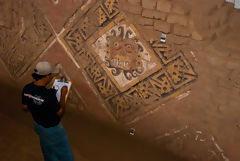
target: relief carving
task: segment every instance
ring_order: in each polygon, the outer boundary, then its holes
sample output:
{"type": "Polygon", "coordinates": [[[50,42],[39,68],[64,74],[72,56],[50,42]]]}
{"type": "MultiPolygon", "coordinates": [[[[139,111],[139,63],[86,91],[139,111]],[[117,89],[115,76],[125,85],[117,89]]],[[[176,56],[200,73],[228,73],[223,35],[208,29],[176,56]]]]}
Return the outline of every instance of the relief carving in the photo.
{"type": "Polygon", "coordinates": [[[98,33],[99,36],[97,40],[93,40],[88,42],[92,48],[94,55],[98,58],[97,61],[99,63],[115,85],[121,92],[125,91],[136,84],[140,81],[161,68],[161,65],[152,51],[148,47],[145,43],[143,43],[141,38],[139,38],[139,34],[134,26],[124,21],[119,19],[120,23],[119,24],[111,23],[98,33]]]}
{"type": "Polygon", "coordinates": [[[138,89],[134,89],[129,91],[125,93],[123,94],[125,95],[120,95],[115,97],[109,101],[112,106],[113,109],[115,109],[115,111],[113,110],[115,113],[114,112],[115,117],[120,118],[126,117],[130,115],[131,113],[136,112],[139,108],[144,103],[140,95],[137,90],[138,89]]]}
{"type": "Polygon", "coordinates": [[[101,81],[102,75],[102,71],[101,73],[100,69],[96,63],[93,64],[89,66],[85,68],[87,69],[85,69],[88,74],[93,81],[95,83],[99,81],[100,79],[101,81]]]}
{"type": "Polygon", "coordinates": [[[111,82],[108,78],[103,76],[101,80],[100,81],[96,83],[96,86],[99,91],[101,94],[105,99],[109,97],[113,96],[117,94],[117,92],[115,88],[111,82]]]}
{"type": "Polygon", "coordinates": [[[77,27],[76,29],[72,30],[69,34],[66,35],[64,39],[65,39],[66,42],[73,52],[74,54],[78,53],[81,49],[81,43],[83,42],[80,31],[77,27]]]}
{"type": "Polygon", "coordinates": [[[94,62],[94,58],[92,56],[86,49],[87,48],[81,48],[77,54],[75,56],[76,61],[84,67],[94,62]]]}
{"type": "Polygon", "coordinates": [[[105,22],[106,22],[108,18],[106,14],[102,8],[103,7],[99,7],[96,12],[98,16],[98,21],[100,26],[101,25],[105,22]]]}
{"type": "Polygon", "coordinates": [[[106,9],[108,16],[111,18],[115,15],[118,10],[117,4],[118,5],[119,4],[118,0],[106,0],[103,4],[104,9],[106,9]]]}
{"type": "Polygon", "coordinates": [[[135,27],[129,22],[124,14],[119,12],[118,5],[118,1],[114,0],[106,0],[98,3],[82,17],[75,21],[75,25],[66,30],[63,34],[64,43],[71,49],[74,57],[87,74],[101,97],[106,103],[108,108],[116,119],[121,120],[126,119],[133,114],[138,112],[147,111],[147,107],[155,102],[157,103],[167,99],[175,92],[183,88],[197,79],[197,74],[182,52],[178,50],[171,44],[162,43],[155,41],[149,45],[141,36],[135,27]],[[144,105],[146,108],[142,110],[144,105]]]}
{"type": "MultiPolygon", "coordinates": [[[[39,11],[35,13],[34,16],[34,25],[33,23],[35,31],[40,39],[44,42],[47,42],[49,38],[51,38],[53,35],[53,31],[51,31],[51,27],[47,22],[45,18],[44,18],[42,14],[39,14],[39,11]]],[[[36,8],[35,10],[37,10],[36,8]]]]}
{"type": "Polygon", "coordinates": [[[189,83],[192,82],[197,79],[198,75],[197,74],[194,70],[192,66],[188,61],[182,52],[179,52],[176,56],[173,62],[172,60],[167,66],[167,72],[169,76],[173,83],[175,89],[185,86],[184,85],[189,83]]]}
{"type": "Polygon", "coordinates": [[[165,73],[161,73],[161,72],[157,74],[152,77],[151,77],[150,81],[151,83],[155,88],[155,89],[159,95],[160,96],[165,96],[166,94],[170,94],[171,91],[173,91],[173,88],[169,80],[169,79],[165,73]]]}
{"type": "Polygon", "coordinates": [[[78,53],[81,49],[83,45],[83,44],[97,29],[97,24],[96,26],[97,20],[95,20],[95,17],[91,18],[85,16],[83,17],[82,17],[76,25],[72,27],[64,37],[64,42],[66,42],[67,46],[70,48],[74,55],[78,53]]]}
{"type": "Polygon", "coordinates": [[[107,37],[107,53],[105,57],[105,63],[107,67],[111,69],[111,73],[115,76],[119,76],[123,72],[126,79],[131,80],[136,77],[144,71],[144,69],[142,60],[143,48],[140,44],[136,44],[136,41],[138,41],[136,37],[129,38],[129,35],[133,33],[132,32],[131,30],[124,31],[124,27],[119,26],[118,29],[120,31],[119,35],[116,35],[117,31],[113,29],[114,30],[111,30],[112,35],[107,37]]]}
{"type": "Polygon", "coordinates": [[[116,16],[119,12],[118,6],[119,4],[118,0],[107,0],[102,4],[101,4],[97,10],[98,19],[99,25],[101,25],[106,22],[106,21],[111,19],[116,16]]]}
{"type": "Polygon", "coordinates": [[[11,18],[11,26],[0,31],[5,33],[1,36],[0,44],[1,46],[0,48],[5,54],[0,55],[3,61],[7,67],[11,75],[16,78],[21,76],[26,70],[37,58],[48,45],[54,38],[54,32],[48,22],[37,8],[31,3],[26,3],[26,5],[23,4],[22,1],[17,2],[13,2],[11,6],[12,7],[9,14],[11,18]],[[26,10],[26,13],[23,14],[22,10],[26,10]],[[11,44],[7,46],[6,44],[11,44]]]}
{"type": "Polygon", "coordinates": [[[113,96],[117,94],[117,91],[111,81],[106,76],[104,73],[96,63],[93,63],[86,67],[85,70],[93,81],[93,82],[95,85],[95,86],[104,99],[109,98],[107,97],[113,96]]]}

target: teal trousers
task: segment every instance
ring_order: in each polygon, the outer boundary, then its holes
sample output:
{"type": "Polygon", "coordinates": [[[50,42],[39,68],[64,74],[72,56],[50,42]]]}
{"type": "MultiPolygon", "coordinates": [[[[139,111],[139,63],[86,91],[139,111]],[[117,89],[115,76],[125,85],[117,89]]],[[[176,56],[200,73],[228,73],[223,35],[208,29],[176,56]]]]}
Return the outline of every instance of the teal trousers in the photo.
{"type": "Polygon", "coordinates": [[[67,136],[66,132],[62,124],[60,123],[54,127],[46,128],[34,122],[34,129],[37,134],[38,134],[40,141],[40,143],[44,158],[45,161],[74,161],[74,158],[72,152],[67,136]]]}

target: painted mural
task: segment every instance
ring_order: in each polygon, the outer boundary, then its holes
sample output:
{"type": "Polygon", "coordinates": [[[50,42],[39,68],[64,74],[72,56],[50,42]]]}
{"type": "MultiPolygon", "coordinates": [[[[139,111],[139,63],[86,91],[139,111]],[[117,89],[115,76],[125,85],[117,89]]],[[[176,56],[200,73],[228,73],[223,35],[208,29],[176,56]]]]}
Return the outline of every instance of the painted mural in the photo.
{"type": "Polygon", "coordinates": [[[149,42],[143,39],[137,28],[130,22],[125,14],[118,9],[119,2],[116,0],[105,0],[92,4],[91,9],[87,11],[84,15],[78,19],[60,35],[61,40],[66,46],[78,63],[99,94],[113,116],[118,120],[125,120],[150,110],[155,103],[159,103],[174,96],[174,94],[183,89],[196,80],[198,76],[193,67],[182,51],[171,49],[172,44],[163,43],[158,40],[149,42]]]}

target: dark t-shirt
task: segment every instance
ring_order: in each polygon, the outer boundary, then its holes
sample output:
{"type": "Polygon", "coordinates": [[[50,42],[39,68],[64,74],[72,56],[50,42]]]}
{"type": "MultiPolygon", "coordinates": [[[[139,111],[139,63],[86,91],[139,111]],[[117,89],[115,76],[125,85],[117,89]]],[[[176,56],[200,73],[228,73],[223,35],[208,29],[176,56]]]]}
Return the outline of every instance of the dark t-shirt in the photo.
{"type": "Polygon", "coordinates": [[[47,128],[47,127],[51,127],[55,126],[60,122],[60,118],[57,114],[57,112],[60,108],[60,105],[56,97],[56,90],[54,89],[48,89],[43,86],[37,86],[32,83],[30,83],[23,88],[22,95],[22,104],[27,105],[30,111],[35,122],[47,128]]]}

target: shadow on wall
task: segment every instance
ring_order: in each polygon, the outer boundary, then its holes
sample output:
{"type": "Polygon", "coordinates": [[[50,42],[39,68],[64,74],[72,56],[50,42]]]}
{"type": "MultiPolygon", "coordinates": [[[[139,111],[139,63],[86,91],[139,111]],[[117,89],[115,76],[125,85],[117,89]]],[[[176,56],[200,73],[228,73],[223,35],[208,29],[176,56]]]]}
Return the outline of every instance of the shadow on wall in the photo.
{"type": "MultiPolygon", "coordinates": [[[[90,161],[161,161],[184,161],[166,150],[165,146],[157,147],[146,142],[135,136],[131,136],[118,125],[108,123],[104,123],[80,111],[76,112],[73,108],[68,108],[63,120],[64,125],[68,134],[75,157],[76,161],[83,157],[90,161]]],[[[5,149],[5,159],[7,154],[11,155],[13,152],[15,156],[23,155],[21,149],[24,149],[24,155],[32,154],[34,158],[39,158],[35,161],[41,160],[41,154],[40,147],[35,149],[30,147],[32,145],[38,147],[39,144],[37,138],[32,128],[32,119],[30,113],[26,113],[21,110],[21,88],[16,85],[14,81],[10,81],[6,82],[0,82],[0,90],[1,88],[0,100],[1,104],[0,109],[0,125],[4,125],[0,135],[1,139],[9,142],[8,144],[0,143],[0,149],[5,149]],[[24,137],[32,143],[22,143],[22,138],[24,137]],[[9,136],[10,131],[15,131],[15,133],[9,136]],[[15,148],[14,153],[12,149],[19,146],[21,148],[15,148]],[[13,121],[5,121],[7,120],[15,120],[13,121]]],[[[26,158],[18,161],[32,161],[31,159],[24,157],[26,158]]],[[[2,156],[4,152],[0,151],[0,156],[2,156]]],[[[15,159],[8,159],[8,161],[12,161],[15,159]]]]}

